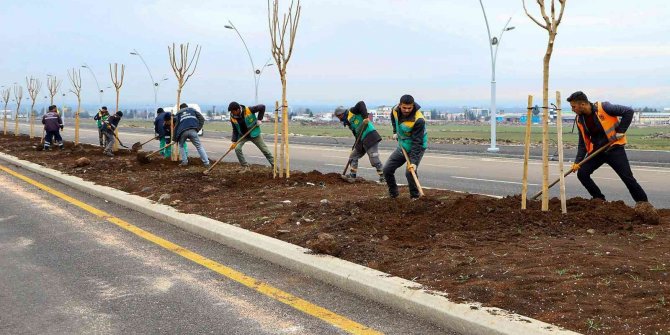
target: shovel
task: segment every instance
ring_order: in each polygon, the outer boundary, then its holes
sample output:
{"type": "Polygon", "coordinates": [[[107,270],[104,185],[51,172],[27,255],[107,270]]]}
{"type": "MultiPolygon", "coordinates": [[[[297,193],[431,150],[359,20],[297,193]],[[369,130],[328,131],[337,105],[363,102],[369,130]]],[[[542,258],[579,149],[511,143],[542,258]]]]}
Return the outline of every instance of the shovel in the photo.
{"type": "Polygon", "coordinates": [[[111,130],[113,135],[117,141],[118,141],[120,146],[127,149],[129,148],[123,144],[118,137],[114,131],[114,129],[113,131],[109,125],[106,126],[108,130],[111,130]]]}
{"type": "Polygon", "coordinates": [[[40,145],[35,149],[38,151],[43,151],[44,147],[45,130],[43,128],[42,137],[40,143],[40,145]]]}
{"type": "MultiPolygon", "coordinates": [[[[213,168],[229,153],[236,147],[230,147],[226,153],[222,156],[213,164],[207,169],[203,172],[204,175],[208,175],[213,168]]],[[[237,140],[238,141],[234,143],[237,143],[243,139],[251,133],[251,131],[258,127],[258,124],[256,124],[237,140]]]]}
{"type": "Polygon", "coordinates": [[[142,146],[152,141],[153,140],[157,138],[155,136],[150,139],[142,143],[138,142],[137,142],[132,145],[132,151],[137,152],[142,149],[142,146]]]}
{"type": "Polygon", "coordinates": [[[400,147],[406,160],[406,163],[408,168],[419,191],[420,196],[424,196],[424,193],[422,188],[419,182],[418,178],[414,169],[410,169],[409,167],[411,163],[410,162],[408,155],[404,148],[401,145],[400,147]]]}
{"type": "MultiPolygon", "coordinates": [[[[607,150],[612,144],[614,142],[609,142],[609,143],[602,147],[597,150],[590,155],[589,155],[585,158],[579,163],[576,164],[581,167],[583,164],[587,162],[592,158],[602,152],[607,150]]],[[[559,178],[553,182],[548,186],[547,190],[549,189],[560,181],[560,178],[559,178]]],[[[542,191],[541,191],[537,193],[530,199],[532,200],[536,200],[541,194],[542,196],[542,191]]],[[[570,170],[564,173],[564,177],[566,177],[575,171],[571,168],[570,170]]]]}
{"type": "Polygon", "coordinates": [[[136,158],[139,162],[143,164],[147,164],[151,162],[150,157],[173,145],[178,143],[178,141],[174,141],[166,145],[159,149],[148,154],[144,152],[139,152],[136,157],[136,158]]]}

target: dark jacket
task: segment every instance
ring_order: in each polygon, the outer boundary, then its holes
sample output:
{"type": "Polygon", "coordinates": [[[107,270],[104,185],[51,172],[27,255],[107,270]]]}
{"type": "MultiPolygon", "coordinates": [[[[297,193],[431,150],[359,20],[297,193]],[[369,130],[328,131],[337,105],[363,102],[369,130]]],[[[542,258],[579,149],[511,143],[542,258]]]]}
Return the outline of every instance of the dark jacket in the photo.
{"type": "MultiPolygon", "coordinates": [[[[592,113],[588,116],[582,115],[577,115],[576,122],[579,122],[585,129],[593,145],[594,150],[596,150],[604,145],[606,145],[609,141],[601,124],[597,116],[597,106],[592,103],[591,108],[592,113]],[[593,123],[589,122],[588,123],[595,125],[595,129],[590,129],[587,127],[587,118],[592,118],[593,123]]],[[[631,107],[612,104],[608,102],[602,102],[603,109],[608,115],[621,117],[619,124],[615,131],[618,133],[625,133],[630,125],[634,115],[634,111],[631,107]]],[[[577,154],[575,159],[575,163],[581,162],[585,157],[587,153],[586,145],[580,133],[577,154]]]]}
{"type": "Polygon", "coordinates": [[[44,126],[45,131],[57,131],[60,129],[59,128],[63,127],[63,123],[61,118],[59,114],[55,111],[50,111],[43,115],[42,122],[44,126]]]}
{"type": "MultiPolygon", "coordinates": [[[[420,160],[421,154],[425,149],[423,148],[425,132],[425,119],[421,118],[416,120],[412,129],[411,135],[412,145],[411,149],[408,153],[410,159],[410,163],[416,164],[420,160]]],[[[414,108],[410,114],[406,117],[403,116],[399,106],[397,107],[398,113],[399,123],[409,120],[414,120],[416,116],[416,112],[420,109],[420,105],[415,102],[414,104],[414,108]]],[[[393,128],[393,134],[397,134],[396,124],[396,120],[391,112],[391,124],[393,128]]]]}
{"type": "Polygon", "coordinates": [[[204,126],[205,120],[203,116],[194,109],[190,107],[185,108],[180,110],[175,116],[176,123],[175,128],[175,132],[176,134],[175,139],[179,139],[184,131],[192,129],[199,130],[204,126]]]}
{"type": "Polygon", "coordinates": [[[154,124],[155,133],[161,138],[165,136],[165,132],[164,125],[165,125],[164,116],[166,115],[164,111],[163,113],[160,113],[155,117],[154,124]]]}
{"type": "MultiPolygon", "coordinates": [[[[383,139],[381,137],[377,130],[371,130],[365,137],[361,142],[356,145],[360,151],[361,146],[366,150],[383,139]]],[[[349,111],[353,114],[360,115],[364,119],[368,119],[369,115],[365,104],[363,101],[359,101],[355,106],[350,108],[349,111]]],[[[347,127],[351,130],[355,138],[356,136],[356,132],[352,125],[346,117],[347,114],[345,112],[345,117],[341,121],[343,125],[347,127]]]]}
{"type": "Polygon", "coordinates": [[[121,119],[121,116],[119,116],[115,114],[113,114],[108,117],[106,121],[103,122],[102,128],[103,130],[112,131],[116,130],[121,119]]]}
{"type": "MultiPolygon", "coordinates": [[[[231,141],[236,142],[243,134],[247,133],[249,129],[246,124],[244,120],[244,111],[247,106],[240,105],[241,109],[241,113],[237,116],[235,116],[231,113],[230,115],[232,128],[233,129],[231,141]],[[237,127],[233,124],[232,119],[234,118],[237,120],[241,133],[238,132],[237,127]]],[[[266,109],[266,105],[260,104],[258,105],[249,107],[251,113],[257,114],[256,117],[259,120],[263,120],[264,114],[266,109]]]]}

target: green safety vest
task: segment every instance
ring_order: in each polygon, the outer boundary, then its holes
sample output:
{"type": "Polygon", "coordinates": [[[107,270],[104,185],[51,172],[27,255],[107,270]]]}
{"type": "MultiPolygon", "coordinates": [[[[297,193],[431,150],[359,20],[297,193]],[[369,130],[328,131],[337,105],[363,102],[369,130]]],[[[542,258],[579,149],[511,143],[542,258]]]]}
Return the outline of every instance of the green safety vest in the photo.
{"type": "MultiPolygon", "coordinates": [[[[354,133],[357,138],[358,136],[358,130],[365,119],[359,114],[355,114],[348,110],[347,111],[347,119],[349,122],[349,127],[354,133]]],[[[371,132],[375,130],[375,129],[372,123],[368,121],[367,127],[363,131],[362,136],[361,134],[360,141],[361,141],[371,132]]]]}
{"type": "Polygon", "coordinates": [[[109,115],[109,114],[105,115],[102,115],[100,119],[96,120],[97,122],[97,124],[98,128],[101,128],[102,124],[102,122],[106,121],[108,119],[109,115]]]}
{"type": "MultiPolygon", "coordinates": [[[[396,132],[398,136],[399,145],[403,147],[407,152],[410,152],[412,147],[412,141],[411,136],[414,125],[417,119],[425,119],[421,111],[419,110],[416,111],[414,120],[407,120],[400,123],[398,116],[398,109],[394,107],[393,111],[394,121],[395,119],[396,132]]],[[[428,136],[426,127],[424,133],[422,146],[424,149],[427,148],[428,136]]]]}
{"type": "MultiPolygon", "coordinates": [[[[247,129],[251,129],[255,125],[257,124],[257,118],[255,114],[251,112],[249,108],[245,106],[241,106],[244,108],[243,116],[247,129]]],[[[242,132],[240,127],[236,118],[231,117],[231,122],[233,123],[241,137],[244,133],[242,132]]],[[[260,126],[252,131],[249,136],[250,138],[254,138],[260,135],[261,131],[260,126]]]]}

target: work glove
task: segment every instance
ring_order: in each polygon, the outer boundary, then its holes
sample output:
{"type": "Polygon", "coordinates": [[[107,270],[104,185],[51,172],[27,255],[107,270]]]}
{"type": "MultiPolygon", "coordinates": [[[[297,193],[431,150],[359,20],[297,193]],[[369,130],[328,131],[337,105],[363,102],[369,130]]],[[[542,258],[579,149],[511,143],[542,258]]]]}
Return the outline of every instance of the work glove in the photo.
{"type": "Polygon", "coordinates": [[[411,163],[409,163],[408,166],[408,170],[412,171],[416,171],[416,165],[411,163]]]}
{"type": "Polygon", "coordinates": [[[236,148],[237,144],[237,142],[232,142],[230,148],[231,150],[236,148]]]}
{"type": "Polygon", "coordinates": [[[262,121],[261,120],[257,120],[256,124],[259,126],[262,125],[262,121]]]}
{"type": "Polygon", "coordinates": [[[398,139],[398,135],[394,133],[392,137],[394,139],[392,140],[397,140],[398,139]]]}
{"type": "Polygon", "coordinates": [[[577,172],[579,170],[580,166],[580,164],[578,163],[573,163],[571,168],[573,172],[577,172]]]}
{"type": "Polygon", "coordinates": [[[616,139],[618,140],[624,137],[626,135],[623,133],[616,133],[615,136],[616,139]]]}

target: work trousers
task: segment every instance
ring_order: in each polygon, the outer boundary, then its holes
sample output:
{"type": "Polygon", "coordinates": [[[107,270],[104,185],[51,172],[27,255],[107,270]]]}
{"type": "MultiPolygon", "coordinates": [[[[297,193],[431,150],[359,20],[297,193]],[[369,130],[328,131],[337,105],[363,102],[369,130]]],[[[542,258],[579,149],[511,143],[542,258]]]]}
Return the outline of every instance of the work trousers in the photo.
{"type": "Polygon", "coordinates": [[[247,137],[237,141],[237,145],[235,151],[237,157],[240,164],[245,167],[249,165],[246,160],[243,153],[242,148],[245,143],[249,141],[256,145],[256,146],[263,154],[266,158],[272,167],[274,158],[272,154],[269,150],[264,141],[261,134],[258,136],[253,138],[247,137]]]}
{"type": "MultiPolygon", "coordinates": [[[[395,151],[390,155],[383,168],[384,176],[389,189],[389,195],[394,198],[398,196],[398,188],[394,174],[396,170],[404,164],[405,164],[406,160],[400,147],[397,147],[395,151]]],[[[409,170],[406,170],[405,175],[407,180],[411,198],[418,198],[420,194],[419,193],[418,188],[409,170]]],[[[419,155],[418,161],[413,163],[416,164],[416,172],[418,177],[418,170],[419,164],[426,149],[422,149],[419,155]]]]}
{"type": "Polygon", "coordinates": [[[593,198],[606,199],[600,189],[593,180],[590,175],[606,162],[614,170],[624,183],[628,189],[632,197],[636,202],[641,201],[649,201],[645,192],[636,180],[633,175],[624,147],[620,145],[616,145],[596,156],[595,156],[580,167],[577,173],[578,178],[582,184],[593,198]]]}

